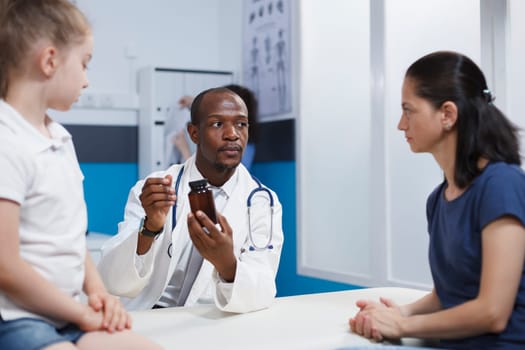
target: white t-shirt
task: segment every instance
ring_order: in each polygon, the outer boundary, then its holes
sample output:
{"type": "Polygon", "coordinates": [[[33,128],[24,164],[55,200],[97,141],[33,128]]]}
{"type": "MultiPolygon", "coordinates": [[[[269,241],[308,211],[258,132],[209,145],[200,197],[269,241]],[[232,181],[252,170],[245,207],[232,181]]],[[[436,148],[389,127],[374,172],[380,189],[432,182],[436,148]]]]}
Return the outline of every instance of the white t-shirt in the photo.
{"type": "MultiPolygon", "coordinates": [[[[83,190],[83,175],[80,169],[70,134],[60,125],[50,120],[47,126],[52,138],[46,138],[13,108],[0,99],[0,198],[12,200],[20,205],[20,223],[19,227],[20,255],[27,262],[40,274],[68,295],[79,298],[84,280],[84,264],[86,249],[87,214],[83,190]]],[[[42,317],[23,310],[0,291],[0,314],[4,320],[14,319],[22,317],[42,317]]],[[[62,322],[47,319],[58,325],[62,322]]]]}

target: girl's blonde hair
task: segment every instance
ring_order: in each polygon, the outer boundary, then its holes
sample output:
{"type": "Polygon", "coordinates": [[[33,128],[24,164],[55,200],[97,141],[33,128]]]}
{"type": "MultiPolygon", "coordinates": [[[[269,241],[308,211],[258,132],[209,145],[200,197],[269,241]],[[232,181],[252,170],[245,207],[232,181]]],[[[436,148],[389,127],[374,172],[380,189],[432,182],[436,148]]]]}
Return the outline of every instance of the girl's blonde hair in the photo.
{"type": "Polygon", "coordinates": [[[66,47],[74,43],[80,43],[92,31],[87,19],[79,9],[68,0],[0,0],[0,98],[6,98],[9,82],[9,73],[20,68],[35,43],[42,39],[47,39],[58,47],[66,47]]]}

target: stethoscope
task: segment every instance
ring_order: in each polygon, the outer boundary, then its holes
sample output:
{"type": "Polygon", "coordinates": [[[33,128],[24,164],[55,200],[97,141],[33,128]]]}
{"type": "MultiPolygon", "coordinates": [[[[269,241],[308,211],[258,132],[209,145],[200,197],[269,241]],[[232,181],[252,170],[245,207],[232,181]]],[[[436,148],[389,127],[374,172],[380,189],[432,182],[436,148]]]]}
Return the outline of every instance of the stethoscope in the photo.
{"type": "Polygon", "coordinates": [[[268,188],[263,187],[261,183],[257,178],[252,175],[252,179],[257,183],[257,188],[253,189],[248,196],[247,201],[247,205],[248,225],[249,227],[248,232],[248,236],[251,243],[249,247],[249,251],[262,251],[268,249],[273,249],[273,245],[271,244],[273,237],[273,224],[274,204],[274,200],[273,196],[268,188]],[[270,232],[267,240],[264,244],[260,246],[256,245],[252,235],[251,224],[251,214],[250,216],[252,201],[252,197],[259,192],[266,193],[268,197],[270,205],[270,232]]]}
{"type": "MultiPolygon", "coordinates": [[[[248,237],[250,241],[249,250],[252,251],[262,251],[268,249],[273,249],[272,241],[273,237],[273,225],[274,203],[274,199],[272,194],[268,188],[265,188],[257,178],[251,175],[253,180],[257,183],[257,187],[250,192],[247,199],[248,228],[248,237]],[[258,193],[266,193],[268,196],[270,208],[270,232],[265,243],[261,245],[257,245],[253,239],[251,227],[251,214],[252,198],[258,193]]],[[[175,184],[175,193],[177,198],[172,210],[172,232],[175,227],[177,220],[177,213],[178,191],[184,169],[184,165],[178,173],[175,184]]],[[[170,258],[172,257],[172,243],[170,243],[167,253],[170,258]]]]}

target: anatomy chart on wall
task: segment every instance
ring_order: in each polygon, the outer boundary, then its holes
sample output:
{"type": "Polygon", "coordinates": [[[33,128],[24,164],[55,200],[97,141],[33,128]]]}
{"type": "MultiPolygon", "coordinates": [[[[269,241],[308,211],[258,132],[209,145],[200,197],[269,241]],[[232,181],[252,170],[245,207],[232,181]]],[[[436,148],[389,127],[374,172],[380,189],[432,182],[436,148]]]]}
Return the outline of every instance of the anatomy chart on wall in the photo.
{"type": "Polygon", "coordinates": [[[292,107],[291,80],[291,47],[290,43],[291,33],[291,25],[290,0],[245,0],[243,15],[244,28],[243,73],[244,85],[252,90],[258,98],[259,104],[259,116],[262,121],[274,118],[291,112],[292,107]]]}

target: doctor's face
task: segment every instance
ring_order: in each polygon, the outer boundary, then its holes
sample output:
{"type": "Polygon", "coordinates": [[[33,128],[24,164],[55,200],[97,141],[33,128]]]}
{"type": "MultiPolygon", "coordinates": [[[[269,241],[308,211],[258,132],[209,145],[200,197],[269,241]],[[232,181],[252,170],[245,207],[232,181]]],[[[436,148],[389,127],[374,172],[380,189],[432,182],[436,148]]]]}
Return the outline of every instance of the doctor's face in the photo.
{"type": "Polygon", "coordinates": [[[221,90],[210,92],[203,97],[199,111],[199,121],[198,125],[190,124],[189,131],[192,140],[197,144],[196,161],[202,167],[220,172],[227,170],[233,170],[238,166],[241,160],[243,152],[248,140],[248,118],[247,109],[241,98],[232,92],[221,90]]]}

